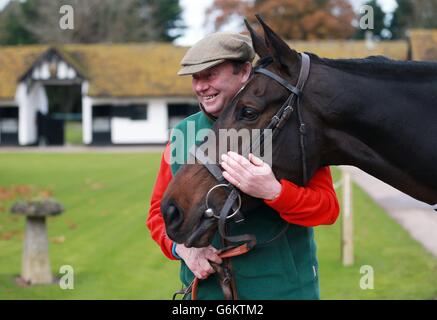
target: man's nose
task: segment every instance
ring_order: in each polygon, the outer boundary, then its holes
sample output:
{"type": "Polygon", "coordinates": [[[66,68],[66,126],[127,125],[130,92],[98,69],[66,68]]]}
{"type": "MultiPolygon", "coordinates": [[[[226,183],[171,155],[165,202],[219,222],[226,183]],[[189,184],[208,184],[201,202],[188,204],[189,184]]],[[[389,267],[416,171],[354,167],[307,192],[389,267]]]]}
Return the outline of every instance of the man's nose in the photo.
{"type": "Polygon", "coordinates": [[[201,80],[197,80],[193,83],[194,91],[197,93],[204,91],[206,91],[209,87],[209,85],[207,81],[201,80]]]}

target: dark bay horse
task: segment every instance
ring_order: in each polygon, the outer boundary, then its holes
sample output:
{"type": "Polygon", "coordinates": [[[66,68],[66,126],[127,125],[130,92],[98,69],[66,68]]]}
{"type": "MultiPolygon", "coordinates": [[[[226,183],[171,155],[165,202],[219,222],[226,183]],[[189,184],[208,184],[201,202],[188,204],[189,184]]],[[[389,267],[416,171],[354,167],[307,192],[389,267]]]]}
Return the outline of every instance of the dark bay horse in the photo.
{"type": "MultiPolygon", "coordinates": [[[[306,170],[310,179],[320,167],[335,165],[351,165],[359,168],[417,199],[432,205],[437,205],[437,63],[395,61],[382,57],[369,57],[364,59],[336,60],[320,58],[313,54],[309,54],[311,62],[310,73],[300,101],[300,107],[305,128],[306,170]]],[[[184,165],[175,176],[168,188],[161,205],[169,237],[182,244],[191,236],[190,246],[204,246],[209,244],[217,228],[216,220],[205,217],[205,195],[217,182],[202,164],[184,165]],[[192,242],[194,233],[197,238],[192,242]]],[[[237,99],[223,111],[213,127],[214,132],[228,128],[264,128],[289,94],[281,85],[262,74],[254,74],[247,86],[239,93],[237,99]]],[[[264,31],[264,39],[248,25],[254,48],[260,58],[271,57],[273,61],[267,69],[296,85],[302,62],[301,55],[292,49],[259,18],[264,31]]],[[[302,151],[299,139],[299,122],[294,112],[273,142],[273,171],[278,179],[284,178],[303,186],[302,151]]],[[[263,205],[262,201],[243,196],[243,211],[247,211],[256,206],[263,205]]],[[[219,210],[227,196],[224,191],[216,193],[213,205],[219,210]]]]}

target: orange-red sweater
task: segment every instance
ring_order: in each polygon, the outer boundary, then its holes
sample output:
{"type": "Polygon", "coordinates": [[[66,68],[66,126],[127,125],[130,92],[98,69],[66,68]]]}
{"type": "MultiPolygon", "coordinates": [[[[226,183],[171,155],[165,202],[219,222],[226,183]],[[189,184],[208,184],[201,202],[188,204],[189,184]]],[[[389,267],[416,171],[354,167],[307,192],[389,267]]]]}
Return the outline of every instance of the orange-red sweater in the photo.
{"type": "MultiPolygon", "coordinates": [[[[278,212],[281,217],[288,222],[294,224],[309,227],[323,225],[333,224],[336,220],[339,214],[339,204],[333,187],[331,174],[329,167],[325,167],[318,170],[309,182],[306,187],[301,187],[285,179],[281,179],[282,190],[278,197],[273,200],[264,200],[264,202],[278,212]]],[[[152,237],[160,246],[164,254],[170,259],[176,260],[172,253],[173,242],[166,234],[164,222],[160,208],[161,200],[172,177],[171,167],[165,160],[164,156],[170,152],[170,148],[168,143],[162,157],[160,167],[152,195],[149,212],[146,223],[151,233],[152,237]]]]}

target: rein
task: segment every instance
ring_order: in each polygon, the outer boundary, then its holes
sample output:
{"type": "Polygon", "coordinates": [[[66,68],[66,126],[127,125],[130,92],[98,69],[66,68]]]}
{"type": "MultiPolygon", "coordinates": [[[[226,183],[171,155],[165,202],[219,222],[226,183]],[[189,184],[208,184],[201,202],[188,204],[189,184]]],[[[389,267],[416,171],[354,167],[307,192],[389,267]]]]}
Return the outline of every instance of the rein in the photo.
{"type": "MultiPolygon", "coordinates": [[[[239,190],[231,184],[223,177],[221,168],[205,155],[205,150],[201,146],[195,147],[189,151],[198,162],[205,166],[218,183],[209,190],[206,196],[205,205],[206,203],[205,217],[209,219],[215,218],[218,219],[218,231],[226,247],[219,251],[219,255],[224,261],[224,266],[211,263],[218,275],[223,292],[227,300],[237,300],[237,292],[232,273],[230,262],[230,258],[236,256],[246,253],[256,246],[259,247],[267,245],[274,241],[284,234],[290,225],[285,221],[285,227],[276,235],[271,239],[261,244],[257,244],[256,237],[250,234],[246,234],[234,236],[230,236],[226,234],[226,221],[232,217],[237,224],[245,220],[240,210],[241,206],[241,196],[239,190]],[[214,191],[219,188],[224,188],[228,196],[218,215],[209,204],[209,199],[214,191]],[[226,246],[227,242],[234,243],[244,243],[240,245],[226,246]]],[[[282,128],[296,108],[297,118],[299,125],[300,146],[302,167],[302,179],[304,186],[308,180],[306,160],[305,139],[306,131],[299,106],[304,86],[308,78],[310,70],[310,59],[308,55],[304,53],[300,53],[301,57],[301,66],[297,84],[294,86],[284,79],[265,68],[273,61],[271,57],[261,58],[261,64],[253,70],[254,74],[261,74],[277,82],[291,93],[264,129],[258,138],[252,144],[252,149],[260,148],[261,144],[264,140],[266,130],[272,130],[272,140],[282,128]]],[[[188,287],[179,291],[174,294],[173,299],[179,294],[183,294],[184,299],[190,292],[194,301],[197,297],[197,290],[199,279],[195,278],[188,287]]],[[[245,85],[236,94],[231,103],[235,102],[240,93],[244,91],[245,85]]],[[[243,154],[248,153],[247,149],[243,154]]]]}

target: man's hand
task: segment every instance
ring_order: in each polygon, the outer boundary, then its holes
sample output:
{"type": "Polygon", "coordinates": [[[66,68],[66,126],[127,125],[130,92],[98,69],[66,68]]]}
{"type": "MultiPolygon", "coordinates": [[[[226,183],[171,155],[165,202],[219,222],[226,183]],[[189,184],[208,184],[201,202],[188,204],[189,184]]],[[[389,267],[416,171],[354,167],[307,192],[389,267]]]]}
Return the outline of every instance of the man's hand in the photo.
{"type": "Polygon", "coordinates": [[[210,263],[210,261],[220,264],[222,263],[222,259],[217,254],[218,250],[211,246],[201,248],[197,248],[193,247],[189,248],[182,244],[176,244],[176,252],[184,261],[188,267],[198,279],[205,279],[211,274],[215,272],[213,268],[210,263]]]}
{"type": "Polygon", "coordinates": [[[280,193],[283,187],[274,175],[270,166],[257,157],[250,153],[248,159],[234,152],[230,151],[221,157],[222,161],[221,165],[224,170],[223,175],[225,179],[245,193],[256,198],[271,200],[277,197],[280,193]]]}

